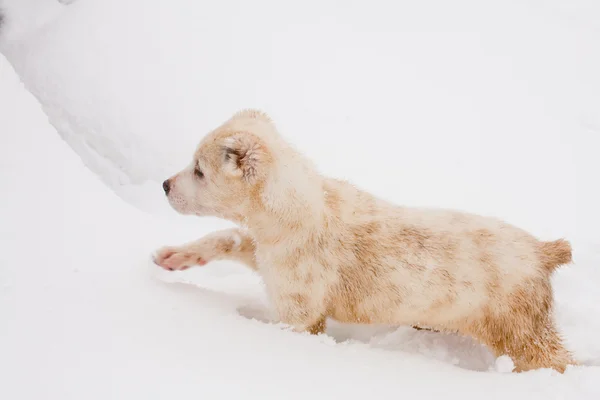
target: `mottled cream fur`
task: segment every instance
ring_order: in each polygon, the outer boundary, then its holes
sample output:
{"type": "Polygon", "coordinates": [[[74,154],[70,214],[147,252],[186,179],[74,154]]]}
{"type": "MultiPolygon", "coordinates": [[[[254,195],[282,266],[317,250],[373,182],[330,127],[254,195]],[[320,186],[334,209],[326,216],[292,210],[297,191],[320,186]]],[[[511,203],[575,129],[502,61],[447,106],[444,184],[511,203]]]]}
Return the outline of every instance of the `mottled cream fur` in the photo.
{"type": "Polygon", "coordinates": [[[546,367],[562,371],[574,361],[562,343],[552,317],[553,298],[549,276],[558,265],[571,263],[571,247],[567,241],[541,242],[527,232],[499,220],[455,211],[412,208],[398,206],[377,198],[347,183],[320,175],[312,164],[283,140],[272,121],[261,111],[247,110],[238,113],[206,136],[201,142],[189,166],[165,182],[170,204],[180,213],[224,218],[239,224],[242,228],[217,232],[183,246],[161,248],[156,255],[156,263],[169,270],[177,270],[219,259],[233,259],[261,273],[280,320],[298,331],[323,332],[327,318],[350,323],[377,323],[419,326],[469,335],[488,345],[497,356],[507,354],[513,359],[517,371],[546,367]]]}

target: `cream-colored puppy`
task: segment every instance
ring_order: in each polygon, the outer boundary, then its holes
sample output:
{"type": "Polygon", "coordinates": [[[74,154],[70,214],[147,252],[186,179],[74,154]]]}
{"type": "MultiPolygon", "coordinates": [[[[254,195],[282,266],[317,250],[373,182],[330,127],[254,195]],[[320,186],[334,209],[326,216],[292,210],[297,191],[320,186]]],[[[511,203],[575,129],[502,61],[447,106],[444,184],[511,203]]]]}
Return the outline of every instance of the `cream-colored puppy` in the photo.
{"type": "Polygon", "coordinates": [[[261,273],[280,320],[298,331],[324,332],[326,317],[349,323],[374,323],[423,326],[470,335],[489,346],[497,356],[507,354],[512,358],[518,371],[547,367],[561,371],[574,362],[562,343],[552,317],[553,297],[549,276],[557,266],[571,262],[571,247],[567,241],[542,242],[526,232],[499,220],[455,211],[418,209],[398,206],[379,199],[345,182],[321,176],[311,163],[284,141],[269,118],[260,111],[246,110],[238,113],[206,136],[199,145],[189,166],[163,183],[170,205],[180,213],[201,216],[218,216],[237,223],[244,228],[217,232],[183,246],[161,248],[156,255],[155,262],[168,270],[178,270],[220,259],[231,259],[245,264],[261,273]]]}

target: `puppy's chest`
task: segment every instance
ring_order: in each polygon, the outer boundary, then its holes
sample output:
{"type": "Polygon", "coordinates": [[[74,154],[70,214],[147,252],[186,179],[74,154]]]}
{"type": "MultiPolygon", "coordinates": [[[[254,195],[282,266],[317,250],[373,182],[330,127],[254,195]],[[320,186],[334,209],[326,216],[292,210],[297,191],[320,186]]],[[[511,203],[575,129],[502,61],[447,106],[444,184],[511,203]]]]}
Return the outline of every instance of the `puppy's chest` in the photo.
{"type": "Polygon", "coordinates": [[[266,247],[258,247],[255,255],[259,271],[267,285],[274,285],[282,288],[286,287],[305,286],[316,284],[323,279],[322,268],[314,256],[310,255],[305,255],[299,256],[294,250],[266,247]]]}

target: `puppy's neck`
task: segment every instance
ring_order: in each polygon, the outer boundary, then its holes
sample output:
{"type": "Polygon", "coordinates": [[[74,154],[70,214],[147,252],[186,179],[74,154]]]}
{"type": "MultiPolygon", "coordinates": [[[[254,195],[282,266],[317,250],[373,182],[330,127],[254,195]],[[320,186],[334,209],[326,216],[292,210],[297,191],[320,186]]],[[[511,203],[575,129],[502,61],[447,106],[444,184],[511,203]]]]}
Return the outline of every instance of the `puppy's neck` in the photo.
{"type": "Polygon", "coordinates": [[[273,177],[265,186],[262,198],[263,209],[247,218],[248,228],[258,242],[279,242],[287,240],[300,240],[304,237],[317,233],[322,229],[325,216],[325,195],[323,189],[323,177],[311,169],[288,169],[284,167],[277,176],[273,177]]]}

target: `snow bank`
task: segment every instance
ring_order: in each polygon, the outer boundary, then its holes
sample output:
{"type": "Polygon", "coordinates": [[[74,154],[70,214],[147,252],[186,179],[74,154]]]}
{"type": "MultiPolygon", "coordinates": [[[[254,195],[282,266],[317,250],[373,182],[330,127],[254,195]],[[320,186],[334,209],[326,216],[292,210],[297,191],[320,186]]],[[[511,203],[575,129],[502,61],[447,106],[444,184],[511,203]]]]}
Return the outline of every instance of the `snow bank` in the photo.
{"type": "Polygon", "coordinates": [[[65,9],[58,1],[50,0],[0,0],[0,44],[8,42],[14,42],[35,35],[37,31],[54,19],[65,9]]]}
{"type": "Polygon", "coordinates": [[[2,48],[39,102],[27,91],[5,59],[0,56],[0,176],[4,189],[0,201],[0,399],[316,398],[435,397],[470,399],[597,399],[600,395],[600,347],[599,248],[596,234],[598,193],[594,189],[599,164],[592,147],[597,144],[597,51],[594,47],[593,10],[577,10],[578,1],[567,9],[510,2],[501,9],[483,8],[480,2],[427,2],[432,7],[402,4],[393,12],[365,12],[359,5],[324,3],[317,13],[305,2],[300,10],[261,1],[252,3],[224,2],[216,9],[190,1],[78,0],[28,32],[3,37],[2,48]],[[267,314],[261,279],[236,264],[222,263],[169,275],[148,263],[149,252],[161,244],[182,242],[228,225],[221,221],[149,214],[123,201],[102,183],[141,208],[155,211],[166,206],[154,181],[186,161],[200,136],[238,107],[259,105],[270,111],[293,141],[308,152],[328,173],[351,178],[362,186],[401,202],[462,207],[508,217],[543,236],[576,236],[576,265],[555,274],[558,322],[576,356],[586,364],[561,375],[547,369],[512,375],[506,358],[494,359],[485,348],[467,338],[392,327],[359,327],[332,323],[324,337],[294,334],[265,320],[267,314]]]}
{"type": "Polygon", "coordinates": [[[145,209],[162,213],[165,204],[153,198],[155,184],[186,163],[200,137],[240,107],[262,107],[269,111],[292,141],[309,154],[326,173],[345,178],[390,199],[407,204],[455,207],[504,217],[544,237],[565,236],[600,242],[586,233],[596,231],[600,193],[587,183],[596,180],[600,162],[594,151],[600,146],[600,51],[597,45],[600,35],[596,28],[600,8],[596,1],[524,2],[512,0],[492,5],[473,0],[408,2],[376,1],[369,2],[305,1],[297,5],[269,0],[204,2],[181,0],[79,0],[65,7],[56,19],[22,40],[5,43],[1,48],[37,98],[60,134],[93,170],[122,197],[145,209]]]}

